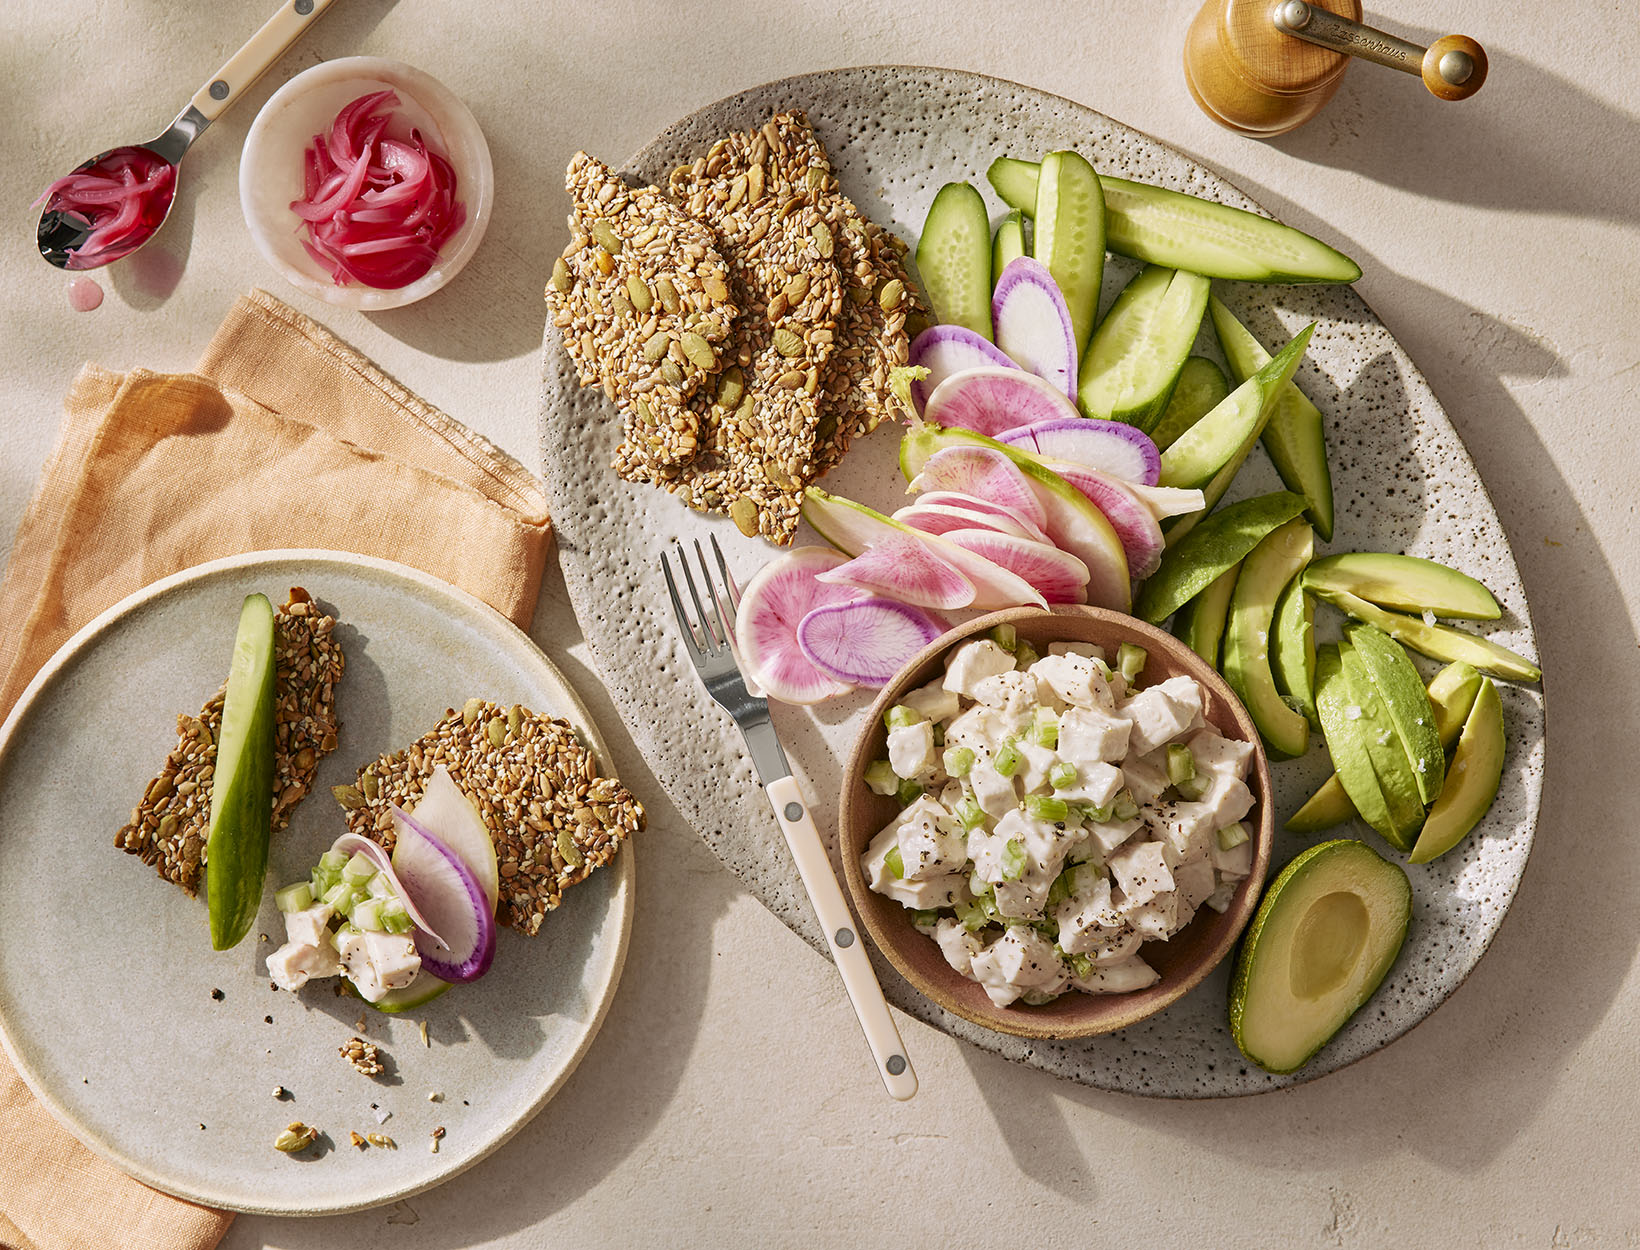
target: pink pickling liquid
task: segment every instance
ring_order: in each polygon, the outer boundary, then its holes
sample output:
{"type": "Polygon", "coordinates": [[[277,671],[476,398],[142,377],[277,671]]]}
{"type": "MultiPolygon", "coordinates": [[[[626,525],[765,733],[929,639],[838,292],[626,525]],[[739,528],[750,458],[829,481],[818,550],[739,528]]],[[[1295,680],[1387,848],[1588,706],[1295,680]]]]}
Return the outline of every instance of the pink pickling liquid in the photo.
{"type": "Polygon", "coordinates": [[[70,304],[73,309],[80,312],[93,311],[103,303],[104,292],[100,284],[93,279],[85,276],[77,276],[70,281],[68,291],[70,304]]]}

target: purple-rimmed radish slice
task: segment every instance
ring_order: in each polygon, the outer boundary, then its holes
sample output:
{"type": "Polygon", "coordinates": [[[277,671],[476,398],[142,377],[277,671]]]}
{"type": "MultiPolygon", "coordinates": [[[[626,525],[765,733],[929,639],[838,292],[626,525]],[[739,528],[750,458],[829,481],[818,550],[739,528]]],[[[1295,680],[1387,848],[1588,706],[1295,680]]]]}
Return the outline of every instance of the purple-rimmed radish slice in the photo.
{"type": "Polygon", "coordinates": [[[476,980],[488,970],[494,957],[497,929],[485,888],[459,855],[396,805],[390,809],[397,838],[392,860],[408,909],[411,899],[440,935],[435,938],[418,926],[412,935],[424,969],[440,980],[459,984],[476,980]]]}
{"type": "Polygon", "coordinates": [[[954,446],[939,451],[929,458],[919,473],[909,484],[910,491],[919,494],[926,492],[949,492],[970,496],[999,505],[1020,518],[1040,528],[1045,518],[1044,509],[1032,487],[1015,463],[1002,451],[981,446],[954,446]]]}
{"type": "Polygon", "coordinates": [[[1041,533],[1000,512],[986,512],[955,505],[938,503],[928,504],[921,502],[898,509],[891,518],[924,534],[942,535],[954,529],[986,528],[1021,538],[1046,540],[1041,533]]]}
{"type": "Polygon", "coordinates": [[[1206,497],[1202,490],[1129,483],[1130,489],[1152,512],[1159,521],[1170,517],[1203,511],[1206,506],[1206,497]]]}
{"type": "Polygon", "coordinates": [[[975,598],[969,606],[982,611],[1027,604],[1046,607],[1044,597],[1029,583],[1003,567],[932,534],[922,533],[863,505],[810,486],[803,505],[803,517],[826,542],[851,555],[858,555],[891,537],[911,535],[926,543],[932,551],[962,572],[975,586],[975,598]]]}
{"type": "Polygon", "coordinates": [[[989,530],[974,529],[951,532],[944,536],[947,540],[1010,570],[1034,586],[1049,603],[1086,603],[1090,576],[1088,567],[1082,560],[1048,543],[1014,537],[989,530]]]}
{"type": "Polygon", "coordinates": [[[766,564],[745,588],[735,617],[736,648],[747,673],[769,697],[791,704],[809,705],[847,693],[851,687],[833,679],[807,660],[797,642],[796,629],[805,615],[816,607],[845,602],[862,596],[860,591],[848,586],[827,585],[817,577],[846,563],[847,557],[827,547],[807,546],[793,549],[766,564]]]}
{"type": "Polygon", "coordinates": [[[817,667],[841,681],[875,688],[886,684],[914,655],[944,632],[946,626],[922,609],[884,598],[870,597],[819,608],[804,616],[796,635],[805,655],[817,667]]]}
{"type": "Polygon", "coordinates": [[[954,491],[927,491],[920,494],[912,507],[936,506],[948,509],[956,509],[987,518],[979,524],[981,528],[995,528],[1005,532],[1018,532],[1018,536],[1048,541],[1046,534],[1026,517],[1002,504],[976,496],[954,491]]]}
{"type": "Polygon", "coordinates": [[[928,376],[911,382],[911,391],[919,416],[925,411],[930,395],[945,379],[957,373],[980,367],[1018,368],[1009,356],[991,342],[967,327],[953,324],[939,324],[922,331],[910,345],[907,363],[929,369],[928,376]]]}
{"type": "Polygon", "coordinates": [[[1148,506],[1140,499],[1131,485],[1113,476],[1085,466],[1062,461],[1045,461],[1048,467],[1089,499],[1107,518],[1121,543],[1126,557],[1130,576],[1138,580],[1148,576],[1159,566],[1164,549],[1164,539],[1156,517],[1148,506]]]}
{"type": "Polygon", "coordinates": [[[976,594],[973,582],[950,563],[934,553],[920,538],[909,535],[896,535],[886,538],[844,563],[817,575],[817,580],[826,584],[847,586],[916,606],[949,609],[966,607],[972,603],[976,594]]]}
{"type": "Polygon", "coordinates": [[[934,388],[924,406],[923,417],[930,424],[967,429],[993,438],[1008,430],[1045,421],[1070,419],[1083,420],[1073,402],[1050,382],[1010,364],[1006,367],[984,366],[953,374],[934,388]]]}
{"type": "Polygon", "coordinates": [[[372,840],[361,835],[349,832],[338,837],[330,849],[351,859],[354,854],[363,853],[379,871],[385,875],[397,896],[404,904],[406,912],[417,929],[426,932],[435,940],[443,940],[427,918],[418,908],[414,899],[399,879],[392,860],[385,848],[372,840]]]}
{"type": "Polygon", "coordinates": [[[416,821],[462,858],[484,889],[493,913],[499,899],[499,880],[497,856],[493,840],[476,807],[467,795],[455,782],[443,764],[437,764],[426,784],[422,797],[411,812],[416,821]]]}
{"type": "Polygon", "coordinates": [[[1155,443],[1137,427],[1118,422],[1078,416],[1013,428],[994,436],[1001,442],[1038,456],[1081,464],[1132,482],[1153,486],[1159,479],[1160,457],[1155,443]]]}
{"type": "Polygon", "coordinates": [[[1077,344],[1066,302],[1048,269],[1032,257],[1021,256],[1009,262],[997,280],[993,295],[992,308],[997,347],[1022,368],[1053,384],[1074,404],[1078,389],[1077,344]]]}

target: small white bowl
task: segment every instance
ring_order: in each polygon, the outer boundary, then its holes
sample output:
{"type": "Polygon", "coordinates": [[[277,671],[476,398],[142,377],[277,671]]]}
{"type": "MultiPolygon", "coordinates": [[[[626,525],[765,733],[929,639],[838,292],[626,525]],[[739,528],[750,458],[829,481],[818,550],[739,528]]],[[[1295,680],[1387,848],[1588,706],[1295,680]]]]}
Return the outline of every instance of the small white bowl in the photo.
{"type": "Polygon", "coordinates": [[[443,85],[423,71],[402,63],[371,57],[348,57],[324,62],[292,78],[266,102],[250,128],[242,152],[239,181],[242,210],[254,242],[268,263],[298,290],[329,303],[367,312],[402,307],[437,291],[461,270],[478,246],[487,226],[494,198],[493,168],[487,143],[471,111],[443,85]],[[288,206],[304,192],[304,152],[316,135],[327,132],[338,112],[353,99],[384,88],[392,88],[402,101],[395,111],[450,161],[457,175],[457,197],[466,207],[466,221],[442,248],[438,261],[424,276],[401,288],[386,290],[351,283],[340,287],[301,247],[301,221],[288,206]]]}

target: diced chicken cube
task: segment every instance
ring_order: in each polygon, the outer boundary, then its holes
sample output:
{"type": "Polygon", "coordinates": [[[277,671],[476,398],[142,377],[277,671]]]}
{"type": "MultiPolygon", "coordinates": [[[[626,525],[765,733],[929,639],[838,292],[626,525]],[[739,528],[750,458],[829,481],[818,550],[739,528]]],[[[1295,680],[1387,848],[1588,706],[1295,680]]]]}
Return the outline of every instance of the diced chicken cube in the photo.
{"type": "Polygon", "coordinates": [[[1029,673],[1017,671],[1009,671],[985,678],[974,684],[972,696],[978,703],[1002,712],[1012,720],[1031,714],[1037,706],[1036,683],[1029,673]]]}
{"type": "Polygon", "coordinates": [[[965,747],[971,750],[989,750],[992,739],[989,724],[991,714],[990,710],[981,705],[976,705],[961,713],[948,724],[945,735],[946,747],[965,747]]]}
{"type": "Polygon", "coordinates": [[[284,914],[288,942],[299,945],[332,947],[328,925],[335,913],[333,908],[321,901],[317,901],[305,909],[284,914]]]}
{"type": "Polygon", "coordinates": [[[1092,842],[1099,846],[1106,856],[1129,841],[1132,836],[1144,826],[1143,820],[1137,816],[1125,821],[1096,822],[1084,826],[1084,830],[1092,842]]]}
{"type": "Polygon", "coordinates": [[[973,956],[983,950],[983,943],[976,935],[967,931],[959,921],[949,917],[942,917],[935,927],[935,940],[950,966],[964,977],[971,974],[971,963],[973,956]]]}
{"type": "Polygon", "coordinates": [[[1174,890],[1174,881],[1165,861],[1163,846],[1159,843],[1147,840],[1127,844],[1107,857],[1107,866],[1124,895],[1128,909],[1142,906],[1160,894],[1174,890]]]}
{"type": "Polygon", "coordinates": [[[1255,749],[1251,742],[1224,737],[1210,726],[1190,737],[1187,743],[1191,751],[1198,774],[1209,773],[1221,776],[1233,776],[1244,781],[1248,774],[1255,749]]]}
{"type": "Polygon", "coordinates": [[[1110,671],[1102,662],[1076,655],[1049,655],[1032,666],[1031,673],[1040,686],[1045,686],[1067,704],[1084,709],[1100,708],[1109,711],[1115,709],[1115,699],[1110,686],[1110,671]]]}
{"type": "Polygon", "coordinates": [[[898,818],[896,832],[904,872],[903,879],[910,881],[923,880],[960,871],[967,860],[966,837],[958,820],[943,808],[937,800],[925,794],[905,809],[898,818]]]}
{"type": "Polygon", "coordinates": [[[1123,772],[1113,765],[1104,763],[1093,763],[1077,765],[1077,779],[1073,785],[1054,792],[1068,802],[1085,804],[1102,809],[1110,807],[1123,786],[1123,772]]]}
{"type": "Polygon", "coordinates": [[[1198,801],[1209,813],[1215,830],[1240,821],[1251,811],[1255,801],[1253,794],[1244,781],[1232,775],[1215,775],[1208,789],[1198,801]]]}
{"type": "Polygon", "coordinates": [[[996,820],[1018,807],[1018,796],[1013,779],[998,774],[988,756],[976,759],[971,768],[968,780],[976,801],[985,814],[996,820]]]}
{"type": "Polygon", "coordinates": [[[1060,719],[1058,749],[1063,757],[1077,764],[1100,762],[1112,763],[1122,761],[1128,754],[1132,721],[1126,716],[1098,708],[1071,707],[1060,719]]]}
{"type": "Polygon", "coordinates": [[[1068,983],[1069,973],[1049,942],[1030,926],[1010,926],[1004,936],[971,957],[971,974],[985,989],[992,1002],[998,1006],[1008,1006],[1024,993],[1049,994],[1058,992],[1068,983]]]}
{"type": "Polygon", "coordinates": [[[1049,644],[1047,653],[1051,656],[1062,656],[1069,655],[1104,661],[1106,657],[1104,650],[1095,644],[1075,641],[1055,642],[1049,644]]]}
{"type": "Polygon", "coordinates": [[[1121,765],[1125,785],[1138,805],[1144,807],[1153,803],[1171,783],[1165,768],[1165,757],[1159,754],[1151,756],[1130,755],[1121,765]]]}
{"type": "Polygon", "coordinates": [[[1011,654],[989,639],[980,639],[963,644],[954,651],[948,664],[942,684],[945,691],[974,698],[974,690],[978,683],[989,677],[1015,670],[1015,660],[1011,654]]]}
{"type": "Polygon", "coordinates": [[[1016,747],[1022,759],[1016,775],[1024,794],[1043,793],[1052,789],[1049,780],[1049,774],[1053,767],[1060,762],[1060,757],[1054,750],[1028,741],[1021,741],[1016,747]]]}
{"type": "Polygon", "coordinates": [[[1229,908],[1240,885],[1238,880],[1221,880],[1213,892],[1205,901],[1205,905],[1222,914],[1229,908]]]}
{"type": "Polygon", "coordinates": [[[1149,941],[1165,941],[1179,928],[1178,911],[1178,894],[1171,889],[1155,895],[1147,902],[1139,906],[1129,907],[1126,912],[1127,919],[1142,938],[1149,941]]]}
{"type": "Polygon", "coordinates": [[[959,714],[960,704],[958,695],[946,688],[942,679],[937,679],[902,696],[901,703],[912,708],[931,722],[942,722],[951,720],[959,714]]]}
{"type": "Polygon", "coordinates": [[[970,898],[967,875],[961,871],[913,880],[896,877],[886,865],[887,853],[898,845],[899,825],[895,822],[882,830],[873,840],[862,859],[862,866],[871,889],[910,907],[921,910],[967,902],[970,898]]]}
{"type": "Polygon", "coordinates": [[[1119,708],[1133,723],[1128,749],[1133,753],[1145,756],[1202,724],[1202,693],[1197,683],[1187,675],[1180,675],[1139,691],[1119,708]]]}
{"type": "Polygon", "coordinates": [[[1087,977],[1073,977],[1069,983],[1075,988],[1086,993],[1125,993],[1144,988],[1156,983],[1161,977],[1138,957],[1134,956],[1120,963],[1109,965],[1096,965],[1087,977]]]}
{"type": "Polygon", "coordinates": [[[931,777],[938,765],[933,738],[933,724],[927,720],[889,730],[887,737],[887,750],[889,762],[895,774],[902,778],[922,781],[931,777]]]}
{"type": "Polygon", "coordinates": [[[1211,895],[1217,885],[1216,875],[1210,861],[1204,858],[1181,865],[1173,873],[1178,899],[1178,916],[1181,927],[1211,895]]]}
{"type": "Polygon", "coordinates": [[[293,942],[287,942],[269,955],[266,960],[267,971],[272,981],[282,989],[289,991],[300,990],[310,979],[335,976],[341,973],[342,966],[327,934],[322,943],[312,945],[293,942]]]}
{"type": "Polygon", "coordinates": [[[368,1002],[379,1002],[389,991],[411,984],[420,969],[420,959],[411,936],[346,927],[337,936],[337,951],[343,970],[361,996],[368,1002]]]}
{"type": "Polygon", "coordinates": [[[1216,834],[1210,846],[1210,862],[1223,880],[1239,881],[1250,873],[1252,864],[1252,842],[1250,836],[1228,850],[1222,849],[1216,834]]]}
{"type": "Polygon", "coordinates": [[[1109,880],[1091,868],[1077,870],[1071,895],[1057,906],[1054,914],[1059,926],[1059,946],[1068,953],[1093,955],[1101,951],[1113,949],[1127,941],[1132,932],[1131,927],[1113,905],[1109,880]]]}
{"type": "Polygon", "coordinates": [[[1146,809],[1145,820],[1168,850],[1170,867],[1188,863],[1207,862],[1219,826],[1215,821],[1213,809],[1203,803],[1180,800],[1146,809]]]}

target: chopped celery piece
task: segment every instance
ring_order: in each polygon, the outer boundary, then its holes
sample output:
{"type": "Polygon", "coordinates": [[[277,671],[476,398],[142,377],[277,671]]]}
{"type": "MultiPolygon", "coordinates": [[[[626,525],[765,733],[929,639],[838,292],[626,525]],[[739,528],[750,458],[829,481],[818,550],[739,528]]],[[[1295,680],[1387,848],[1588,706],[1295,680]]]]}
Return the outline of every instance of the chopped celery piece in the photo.
{"type": "Polygon", "coordinates": [[[355,853],[341,869],[341,879],[352,885],[362,887],[378,872],[375,862],[363,851],[355,853]]]}
{"type": "Polygon", "coordinates": [[[925,719],[919,712],[909,706],[901,704],[889,708],[884,717],[886,727],[890,730],[907,727],[918,723],[925,719]]]}
{"type": "Polygon", "coordinates": [[[1228,851],[1248,841],[1249,834],[1244,824],[1238,822],[1218,830],[1217,836],[1218,842],[1221,851],[1228,851]]]}
{"type": "Polygon", "coordinates": [[[990,632],[990,639],[1004,650],[1012,653],[1016,650],[1017,642],[1017,635],[1015,627],[1010,623],[1004,623],[993,628],[990,632]]]}
{"type": "Polygon", "coordinates": [[[983,810],[973,797],[965,797],[957,804],[956,812],[966,833],[982,826],[985,818],[983,810]]]}
{"type": "Polygon", "coordinates": [[[905,874],[903,861],[899,846],[895,845],[889,848],[884,857],[884,865],[888,872],[896,879],[904,879],[905,874]]]}
{"type": "Polygon", "coordinates": [[[1065,800],[1053,796],[1032,794],[1025,797],[1023,804],[1027,814],[1036,819],[1054,823],[1065,822],[1069,815],[1069,806],[1065,800]]]}
{"type": "Polygon", "coordinates": [[[937,924],[941,917],[941,912],[937,909],[916,909],[913,914],[914,923],[918,928],[931,927],[937,924]]]}
{"type": "Polygon", "coordinates": [[[971,903],[956,903],[955,907],[957,918],[967,932],[976,932],[998,918],[993,895],[988,890],[978,893],[971,903]]]}
{"type": "Polygon", "coordinates": [[[295,882],[275,892],[275,901],[280,913],[289,913],[304,910],[313,904],[314,895],[310,881],[295,882]]]}
{"type": "Polygon", "coordinates": [[[943,762],[946,773],[952,777],[966,777],[970,772],[975,758],[973,750],[966,747],[946,748],[943,757],[943,762]]]}
{"type": "Polygon", "coordinates": [[[349,857],[340,852],[328,850],[319,857],[318,866],[328,872],[339,873],[349,861],[349,857]]]}
{"type": "Polygon", "coordinates": [[[924,788],[919,782],[912,780],[904,780],[899,784],[896,794],[897,800],[902,806],[906,806],[914,802],[924,794],[924,788]]]}
{"type": "Polygon", "coordinates": [[[1046,902],[1047,907],[1051,908],[1070,897],[1073,891],[1073,879],[1075,871],[1075,866],[1068,866],[1056,877],[1049,890],[1046,902]]]}
{"type": "Polygon", "coordinates": [[[1087,978],[1094,969],[1094,964],[1090,956],[1083,954],[1066,954],[1056,946],[1056,950],[1071,968],[1075,976],[1079,978],[1087,978]]]}
{"type": "Polygon", "coordinates": [[[994,755],[992,765],[996,772],[1004,778],[1012,778],[1022,760],[1013,739],[1007,739],[994,755]]]}
{"type": "Polygon", "coordinates": [[[1079,776],[1076,765],[1062,761],[1052,766],[1049,771],[1048,778],[1053,789],[1065,789],[1075,785],[1079,776]]]}
{"type": "Polygon", "coordinates": [[[379,898],[367,898],[356,901],[349,918],[360,930],[380,930],[384,928],[380,918],[382,903],[379,898]]]}
{"type": "Polygon", "coordinates": [[[1126,821],[1134,819],[1139,813],[1139,808],[1130,791],[1124,788],[1116,796],[1111,805],[1111,813],[1113,818],[1118,821],[1126,821]]]}
{"type": "Polygon", "coordinates": [[[937,748],[943,748],[945,741],[945,729],[943,725],[939,723],[934,723],[932,730],[933,745],[937,748]]]}
{"type": "Polygon", "coordinates": [[[1019,640],[1014,651],[1017,670],[1025,670],[1035,663],[1039,658],[1039,654],[1029,642],[1024,640],[1019,640]]]}
{"type": "Polygon", "coordinates": [[[1210,784],[1205,777],[1199,775],[1175,784],[1175,788],[1182,798],[1191,801],[1199,799],[1206,793],[1209,788],[1210,784]]]}
{"type": "Polygon", "coordinates": [[[1059,716],[1051,707],[1040,706],[1035,710],[1029,732],[1030,739],[1037,745],[1051,749],[1058,747],[1059,716]]]}
{"type": "Polygon", "coordinates": [[[385,872],[379,872],[368,881],[367,890],[368,895],[373,898],[384,899],[392,898],[396,896],[391,880],[385,872]]]}
{"type": "Polygon", "coordinates": [[[1166,751],[1166,763],[1168,779],[1176,786],[1194,779],[1196,775],[1194,758],[1188,746],[1181,744],[1168,744],[1166,751]]]}
{"type": "Polygon", "coordinates": [[[1100,807],[1089,804],[1072,804],[1071,809],[1073,814],[1077,815],[1083,824],[1096,823],[1100,824],[1107,823],[1113,818],[1112,806],[1100,807]]]}
{"type": "Polygon", "coordinates": [[[899,788],[900,778],[895,774],[888,760],[874,760],[865,770],[864,779],[869,789],[876,794],[884,796],[894,795],[899,788]]]}
{"type": "Polygon", "coordinates": [[[345,881],[339,881],[323,894],[322,901],[336,912],[343,914],[350,912],[358,894],[351,884],[345,881]]]}
{"type": "Polygon", "coordinates": [[[1004,879],[1010,881],[1017,880],[1023,872],[1026,864],[1026,854],[1023,845],[1016,839],[1008,839],[1002,852],[1001,861],[1004,879]]]}
{"type": "Polygon", "coordinates": [[[1135,681],[1144,668],[1148,655],[1145,649],[1131,643],[1123,642],[1118,649],[1117,662],[1118,670],[1129,685],[1135,681]]]}
{"type": "Polygon", "coordinates": [[[384,899],[378,913],[382,928],[391,933],[401,935],[409,932],[413,925],[406,908],[402,901],[396,898],[384,899]]]}

